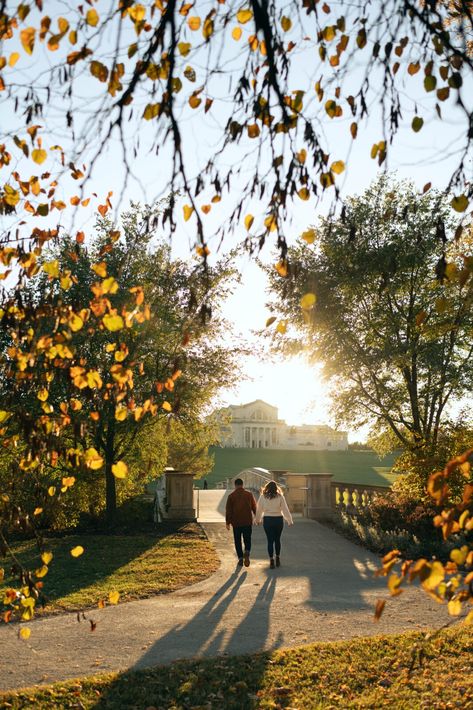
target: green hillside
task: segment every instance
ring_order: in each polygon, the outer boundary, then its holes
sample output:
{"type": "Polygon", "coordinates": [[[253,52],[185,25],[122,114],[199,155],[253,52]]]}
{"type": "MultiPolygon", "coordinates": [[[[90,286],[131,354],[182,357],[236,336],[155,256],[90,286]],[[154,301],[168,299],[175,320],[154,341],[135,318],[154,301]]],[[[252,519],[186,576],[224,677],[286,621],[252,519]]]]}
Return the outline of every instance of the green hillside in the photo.
{"type": "MultiPolygon", "coordinates": [[[[367,451],[307,451],[229,448],[212,447],[211,452],[214,457],[214,468],[207,478],[208,483],[211,488],[219,481],[234,476],[244,469],[256,466],[267,469],[285,469],[293,472],[310,473],[308,472],[332,473],[335,481],[350,483],[362,483],[368,485],[389,486],[395,479],[395,475],[389,473],[397,455],[389,455],[381,459],[373,452],[367,451]]],[[[203,485],[200,480],[198,484],[203,485]]]]}

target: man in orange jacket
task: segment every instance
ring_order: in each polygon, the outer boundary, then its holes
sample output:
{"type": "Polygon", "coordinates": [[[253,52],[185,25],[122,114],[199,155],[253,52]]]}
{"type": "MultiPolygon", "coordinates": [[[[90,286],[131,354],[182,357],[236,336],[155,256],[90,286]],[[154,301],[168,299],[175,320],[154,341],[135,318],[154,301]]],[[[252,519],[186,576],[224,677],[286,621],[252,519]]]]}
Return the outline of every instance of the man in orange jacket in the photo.
{"type": "Polygon", "coordinates": [[[252,493],[244,489],[242,479],[238,478],[235,481],[235,489],[228,497],[226,505],[226,526],[228,531],[233,526],[234,543],[239,566],[245,565],[247,568],[250,564],[250,557],[253,517],[256,513],[256,502],[252,493]],[[244,554],[242,546],[242,536],[244,544],[244,554]]]}

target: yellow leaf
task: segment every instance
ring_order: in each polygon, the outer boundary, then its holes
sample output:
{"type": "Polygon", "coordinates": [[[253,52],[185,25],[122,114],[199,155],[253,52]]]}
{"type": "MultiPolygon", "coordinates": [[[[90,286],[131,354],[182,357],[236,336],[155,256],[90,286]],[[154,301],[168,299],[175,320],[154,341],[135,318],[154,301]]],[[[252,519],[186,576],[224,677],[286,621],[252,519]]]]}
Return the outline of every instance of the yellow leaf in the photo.
{"type": "Polygon", "coordinates": [[[10,206],[16,206],[20,199],[20,193],[9,185],[5,184],[3,189],[5,194],[3,198],[4,202],[10,206]]]}
{"type": "Polygon", "coordinates": [[[183,210],[184,220],[187,221],[189,220],[194,210],[194,209],[192,206],[188,205],[184,205],[183,210]]]}
{"type": "Polygon", "coordinates": [[[162,405],[162,407],[165,411],[170,412],[172,411],[172,407],[170,403],[166,401],[164,401],[162,405]]]}
{"type": "Polygon", "coordinates": [[[146,106],[143,114],[143,118],[146,120],[151,120],[159,115],[159,113],[161,106],[158,102],[154,104],[149,104],[146,106]]]}
{"type": "Polygon", "coordinates": [[[274,316],[272,316],[268,318],[265,324],[265,327],[269,327],[271,325],[276,321],[276,317],[274,316]]]}
{"type": "Polygon", "coordinates": [[[214,31],[214,23],[212,19],[208,18],[204,21],[203,31],[202,31],[204,38],[208,41],[212,35],[214,31]]]}
{"type": "Polygon", "coordinates": [[[242,35],[242,31],[241,27],[237,26],[233,29],[232,34],[232,38],[236,41],[240,40],[240,39],[242,35]]]}
{"type": "Polygon", "coordinates": [[[189,99],[189,104],[193,109],[198,108],[198,106],[202,103],[202,99],[198,96],[196,94],[192,94],[190,98],[189,99]]]}
{"type": "Polygon", "coordinates": [[[122,479],[126,477],[128,472],[128,468],[125,462],[124,461],[120,461],[115,464],[112,465],[112,472],[115,477],[119,479],[122,479]]]}
{"type": "Polygon", "coordinates": [[[4,410],[0,410],[0,424],[4,423],[11,415],[11,413],[4,410]]]}
{"type": "Polygon", "coordinates": [[[433,590],[444,580],[445,576],[445,571],[442,564],[438,561],[434,561],[431,565],[429,563],[430,571],[429,576],[422,581],[422,585],[425,589],[429,590],[433,590]]]}
{"type": "Polygon", "coordinates": [[[275,268],[279,275],[284,278],[287,277],[288,273],[287,262],[286,260],[281,260],[275,264],[275,268]]]}
{"type": "Polygon", "coordinates": [[[200,245],[196,247],[196,252],[199,256],[203,257],[207,256],[211,253],[209,247],[200,245]]]}
{"type": "Polygon", "coordinates": [[[281,21],[281,26],[284,32],[286,32],[290,30],[292,26],[292,22],[290,18],[286,16],[282,16],[281,21]]]}
{"type": "Polygon", "coordinates": [[[53,496],[54,496],[56,491],[56,487],[54,486],[50,486],[48,489],[48,495],[52,497],[53,496]]]}
{"type": "Polygon", "coordinates": [[[189,54],[192,45],[190,43],[180,42],[179,42],[177,46],[180,54],[185,57],[189,54]]]}
{"type": "Polygon", "coordinates": [[[296,157],[298,161],[302,164],[304,164],[306,161],[307,155],[307,151],[303,148],[298,152],[296,153],[296,157]]]}
{"type": "Polygon", "coordinates": [[[189,17],[187,23],[191,31],[196,31],[200,28],[201,24],[201,18],[197,16],[191,16],[193,17],[189,17]]]}
{"type": "Polygon", "coordinates": [[[78,545],[79,546],[76,546],[70,550],[70,554],[75,558],[76,558],[82,555],[84,551],[84,549],[82,546],[78,545]]]}
{"type": "Polygon", "coordinates": [[[92,470],[96,470],[100,469],[103,465],[103,459],[94,447],[85,450],[84,457],[85,465],[92,470]]]}
{"type": "Polygon", "coordinates": [[[115,419],[118,421],[123,421],[126,419],[127,415],[127,409],[124,407],[116,407],[115,412],[115,419]]]}
{"type": "Polygon", "coordinates": [[[23,47],[27,54],[31,55],[34,49],[35,39],[35,35],[36,31],[34,27],[30,27],[25,29],[20,32],[20,40],[23,47]]]}
{"type": "Polygon", "coordinates": [[[35,576],[38,578],[42,578],[47,575],[47,574],[49,570],[47,565],[43,565],[42,567],[36,570],[35,571],[35,576]]]}
{"type": "Polygon", "coordinates": [[[316,233],[315,229],[311,228],[301,234],[301,238],[309,244],[315,243],[314,242],[316,238],[316,233]]]}
{"type": "Polygon", "coordinates": [[[47,152],[43,149],[34,149],[31,154],[31,157],[34,162],[40,165],[41,164],[47,159],[47,152]]]}
{"type": "Polygon", "coordinates": [[[117,314],[108,314],[103,317],[102,321],[105,326],[109,331],[114,332],[121,330],[124,326],[124,322],[122,317],[117,314]]]}
{"type": "Polygon", "coordinates": [[[38,392],[37,394],[37,398],[41,401],[44,402],[48,399],[49,395],[49,391],[45,388],[41,388],[38,392]]]}
{"type": "Polygon", "coordinates": [[[47,565],[50,563],[53,558],[53,553],[51,552],[45,552],[41,554],[41,559],[44,564],[47,565]]]}
{"type": "Polygon", "coordinates": [[[270,215],[264,219],[264,225],[268,231],[272,232],[276,230],[277,226],[276,218],[272,215],[270,215]]]}
{"type": "Polygon", "coordinates": [[[276,327],[276,331],[282,335],[283,335],[286,333],[287,329],[287,325],[286,321],[280,321],[277,325],[276,327]]]}
{"type": "Polygon", "coordinates": [[[302,309],[305,310],[309,310],[313,308],[316,302],[316,295],[313,293],[306,293],[301,299],[300,304],[302,309]]]}
{"type": "Polygon", "coordinates": [[[136,4],[128,9],[128,13],[130,17],[134,23],[139,23],[143,21],[146,15],[146,8],[140,4],[136,4]]]}
{"type": "Polygon", "coordinates": [[[462,608],[462,604],[460,600],[456,599],[448,601],[448,613],[452,616],[458,616],[461,614],[462,608]]]}
{"type": "Polygon", "coordinates": [[[249,231],[251,228],[253,224],[254,220],[254,216],[250,214],[247,214],[244,220],[245,228],[249,231]]]}
{"type": "Polygon", "coordinates": [[[450,559],[458,565],[463,565],[467,558],[469,550],[467,546],[465,545],[459,549],[455,549],[451,550],[450,555],[450,559]]]}
{"type": "Polygon", "coordinates": [[[108,278],[107,278],[102,281],[102,286],[104,294],[105,293],[115,294],[118,290],[119,286],[117,282],[113,276],[112,276],[108,278]]]}
{"type": "Polygon", "coordinates": [[[109,595],[109,602],[114,605],[118,603],[120,595],[118,591],[111,591],[109,595]]]}
{"type": "Polygon", "coordinates": [[[339,160],[332,163],[330,167],[330,169],[333,173],[337,174],[341,174],[345,169],[345,165],[343,161],[339,160]]]}
{"type": "Polygon", "coordinates": [[[74,313],[72,313],[69,318],[68,322],[69,328],[70,326],[71,331],[76,332],[80,330],[83,327],[84,323],[81,317],[74,313]]]}
{"type": "Polygon", "coordinates": [[[252,10],[248,9],[242,9],[237,12],[236,17],[237,21],[242,24],[246,24],[253,17],[253,13],[252,10]]]}
{"type": "Polygon", "coordinates": [[[24,639],[25,640],[29,639],[31,632],[30,628],[26,627],[22,627],[19,633],[20,638],[24,639]]]}
{"type": "Polygon", "coordinates": [[[453,198],[450,203],[453,209],[459,212],[463,212],[467,209],[469,202],[466,196],[463,194],[453,198]]]}
{"type": "Polygon", "coordinates": [[[14,67],[20,57],[20,55],[18,52],[14,52],[10,55],[9,59],[9,63],[8,61],[10,67],[14,67]]]}
{"type": "Polygon", "coordinates": [[[70,276],[68,275],[64,275],[66,276],[61,276],[60,281],[61,288],[64,290],[68,290],[72,287],[73,282],[70,276]]]}
{"type": "Polygon", "coordinates": [[[33,514],[36,516],[36,515],[40,515],[43,511],[43,508],[41,507],[36,507],[34,510],[33,514]]]}
{"type": "Polygon", "coordinates": [[[402,578],[397,575],[393,573],[388,579],[387,585],[390,592],[392,596],[396,596],[402,593],[403,590],[399,588],[402,581],[402,578]]]}
{"type": "Polygon", "coordinates": [[[86,373],[86,386],[92,389],[101,389],[103,384],[102,378],[101,377],[97,370],[91,370],[86,373]]]}
{"type": "Polygon", "coordinates": [[[298,194],[299,198],[305,201],[306,201],[310,198],[310,194],[309,190],[305,187],[304,187],[300,189],[297,194],[298,194]]]}
{"type": "Polygon", "coordinates": [[[96,27],[99,21],[99,16],[96,10],[92,9],[87,12],[86,17],[86,22],[89,26],[96,27]]]}
{"type": "Polygon", "coordinates": [[[42,267],[43,271],[51,278],[59,278],[59,264],[57,260],[49,262],[45,262],[42,267]]]}
{"type": "Polygon", "coordinates": [[[464,620],[465,625],[468,625],[473,624],[473,610],[467,614],[467,615],[464,620]]]}
{"type": "Polygon", "coordinates": [[[103,261],[92,265],[91,268],[99,277],[104,278],[106,277],[107,273],[107,267],[106,262],[103,261]]]}

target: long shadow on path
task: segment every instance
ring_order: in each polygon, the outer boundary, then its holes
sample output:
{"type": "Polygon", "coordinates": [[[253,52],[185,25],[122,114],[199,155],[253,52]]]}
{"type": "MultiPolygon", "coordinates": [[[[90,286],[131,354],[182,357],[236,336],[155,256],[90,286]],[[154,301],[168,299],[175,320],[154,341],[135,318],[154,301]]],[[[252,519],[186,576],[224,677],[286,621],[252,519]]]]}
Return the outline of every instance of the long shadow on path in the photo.
{"type": "MultiPolygon", "coordinates": [[[[120,696],[121,688],[125,688],[129,681],[133,682],[132,670],[152,667],[166,661],[169,654],[179,657],[179,650],[185,648],[185,657],[216,657],[229,654],[241,654],[254,650],[255,636],[259,639],[261,649],[265,647],[270,625],[270,609],[276,589],[277,579],[273,576],[267,576],[249,609],[242,613],[238,598],[238,594],[243,584],[248,581],[248,571],[237,568],[193,618],[187,623],[175,626],[157,641],[130,671],[120,675],[102,696],[95,706],[96,710],[108,707],[108,702],[120,696]],[[231,617],[236,623],[229,629],[229,624],[218,627],[226,611],[232,611],[232,606],[235,610],[231,617]]],[[[258,677],[264,675],[266,664],[265,656],[258,659],[258,677]]],[[[281,646],[282,637],[278,637],[275,641],[267,651],[281,646]]],[[[246,707],[245,702],[241,701],[227,706],[241,708],[246,707]]],[[[254,662],[247,660],[251,664],[253,681],[255,673],[254,662]]],[[[182,674],[182,668],[176,668],[176,677],[182,674]]],[[[219,683],[213,678],[213,683],[217,692],[219,683]]],[[[154,698],[147,698],[148,702],[154,702],[154,698]]],[[[244,680],[244,674],[239,680],[244,680]]],[[[245,698],[246,703],[250,702],[245,698]]]]}

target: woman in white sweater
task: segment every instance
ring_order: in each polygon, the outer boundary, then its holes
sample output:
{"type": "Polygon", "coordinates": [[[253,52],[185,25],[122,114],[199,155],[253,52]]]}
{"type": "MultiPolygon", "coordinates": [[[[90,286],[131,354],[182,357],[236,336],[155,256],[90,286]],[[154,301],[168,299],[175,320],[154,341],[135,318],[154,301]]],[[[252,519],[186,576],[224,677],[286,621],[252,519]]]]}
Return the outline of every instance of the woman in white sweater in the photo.
{"type": "Polygon", "coordinates": [[[266,484],[262,491],[258,501],[255,522],[259,525],[263,519],[263,525],[267,539],[270,568],[279,567],[280,563],[281,537],[285,519],[288,525],[293,525],[293,520],[282,492],[275,481],[271,481],[266,484]],[[276,554],[276,565],[274,559],[274,550],[276,554]]]}

